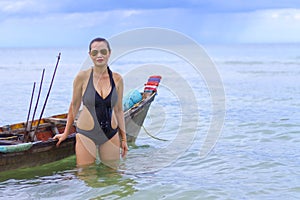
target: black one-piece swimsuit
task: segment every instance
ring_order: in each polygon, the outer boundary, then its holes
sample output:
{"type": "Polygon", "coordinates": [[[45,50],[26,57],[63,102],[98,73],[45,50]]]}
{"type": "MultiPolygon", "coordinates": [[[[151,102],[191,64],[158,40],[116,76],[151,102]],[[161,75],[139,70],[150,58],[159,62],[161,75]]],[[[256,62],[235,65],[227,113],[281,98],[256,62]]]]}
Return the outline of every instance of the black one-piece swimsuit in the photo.
{"type": "Polygon", "coordinates": [[[118,96],[112,74],[112,72],[108,67],[108,72],[111,86],[111,90],[108,96],[104,98],[101,97],[96,90],[93,83],[93,68],[91,71],[90,78],[83,96],[83,105],[86,106],[92,117],[94,121],[94,126],[92,130],[84,130],[76,127],[77,132],[81,134],[86,136],[92,140],[93,140],[96,145],[100,145],[111,139],[117,132],[119,128],[113,129],[111,125],[113,107],[117,104],[118,96]]]}

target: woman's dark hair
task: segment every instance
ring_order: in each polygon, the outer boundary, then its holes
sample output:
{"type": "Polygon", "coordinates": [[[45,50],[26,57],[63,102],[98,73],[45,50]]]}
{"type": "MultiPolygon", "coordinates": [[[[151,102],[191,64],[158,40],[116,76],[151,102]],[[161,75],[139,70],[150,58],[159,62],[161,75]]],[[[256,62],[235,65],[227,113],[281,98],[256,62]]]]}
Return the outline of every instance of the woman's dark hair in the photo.
{"type": "Polygon", "coordinates": [[[91,47],[92,43],[97,42],[105,42],[107,45],[109,52],[111,52],[111,49],[109,43],[106,39],[98,37],[98,38],[93,39],[90,43],[89,46],[89,51],[91,51],[91,47]]]}

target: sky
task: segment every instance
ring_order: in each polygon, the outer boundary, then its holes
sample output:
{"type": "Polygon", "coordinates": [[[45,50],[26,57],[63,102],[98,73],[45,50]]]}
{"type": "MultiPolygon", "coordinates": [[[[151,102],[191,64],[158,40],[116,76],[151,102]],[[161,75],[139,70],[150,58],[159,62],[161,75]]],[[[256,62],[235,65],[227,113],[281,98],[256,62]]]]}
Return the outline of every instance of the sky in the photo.
{"type": "Polygon", "coordinates": [[[108,38],[126,31],[148,27],[156,27],[170,29],[186,35],[201,44],[264,43],[300,43],[300,0],[294,0],[173,0],[153,0],[149,1],[135,0],[16,0],[0,0],[0,47],[27,47],[86,46],[89,41],[95,37],[99,36],[108,38]]]}

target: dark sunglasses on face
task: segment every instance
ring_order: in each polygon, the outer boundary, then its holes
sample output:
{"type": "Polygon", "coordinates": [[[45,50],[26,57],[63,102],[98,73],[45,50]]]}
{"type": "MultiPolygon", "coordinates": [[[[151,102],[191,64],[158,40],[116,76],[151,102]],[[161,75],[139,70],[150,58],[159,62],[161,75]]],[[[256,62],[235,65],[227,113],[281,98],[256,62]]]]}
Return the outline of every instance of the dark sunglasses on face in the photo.
{"type": "Polygon", "coordinates": [[[100,51],[96,50],[92,50],[91,53],[92,56],[94,56],[98,55],[99,51],[102,55],[107,55],[108,54],[108,50],[106,49],[101,49],[100,51]]]}

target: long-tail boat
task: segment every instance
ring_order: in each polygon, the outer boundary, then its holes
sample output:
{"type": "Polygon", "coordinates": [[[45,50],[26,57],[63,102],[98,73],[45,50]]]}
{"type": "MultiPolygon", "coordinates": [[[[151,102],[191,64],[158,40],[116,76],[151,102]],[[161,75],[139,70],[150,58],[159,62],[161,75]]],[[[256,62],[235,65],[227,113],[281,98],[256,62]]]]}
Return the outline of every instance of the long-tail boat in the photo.
{"type": "MultiPolygon", "coordinates": [[[[71,133],[66,140],[61,143],[59,147],[56,146],[57,141],[52,139],[56,134],[63,133],[67,120],[67,113],[56,115],[50,117],[46,117],[39,120],[33,120],[28,123],[24,122],[0,127],[0,172],[14,169],[38,166],[44,164],[60,160],[75,154],[75,137],[76,133],[75,122],[72,128],[71,133]],[[30,123],[31,130],[28,132],[28,126],[30,123]],[[30,138],[27,142],[25,138],[30,138]]],[[[154,99],[157,93],[157,89],[161,76],[150,76],[141,93],[136,90],[134,90],[127,95],[125,95],[123,100],[125,123],[128,144],[134,144],[137,138],[150,106],[154,99]],[[140,96],[139,99],[135,96],[140,96]]]]}

